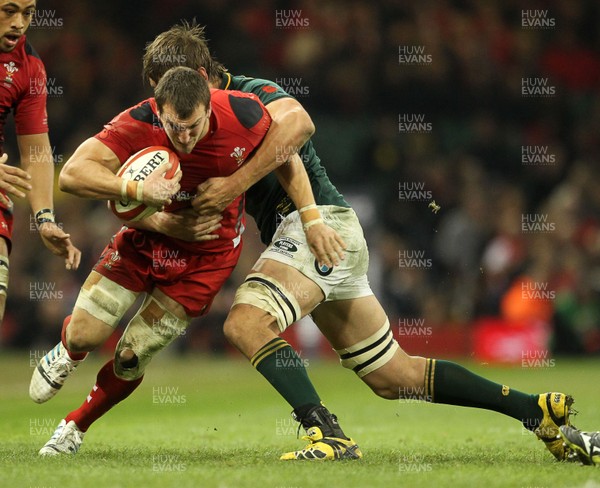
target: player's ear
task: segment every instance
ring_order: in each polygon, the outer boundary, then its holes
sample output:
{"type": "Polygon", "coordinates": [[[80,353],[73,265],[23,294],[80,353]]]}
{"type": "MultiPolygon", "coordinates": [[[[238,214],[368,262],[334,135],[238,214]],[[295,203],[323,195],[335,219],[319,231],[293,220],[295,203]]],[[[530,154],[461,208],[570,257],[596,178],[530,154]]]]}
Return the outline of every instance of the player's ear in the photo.
{"type": "Polygon", "coordinates": [[[199,67],[197,71],[198,71],[203,78],[208,81],[208,75],[206,69],[203,67],[199,67]]]}
{"type": "Polygon", "coordinates": [[[158,83],[151,78],[148,78],[148,80],[150,87],[154,89],[156,86],[157,84],[158,83]]]}

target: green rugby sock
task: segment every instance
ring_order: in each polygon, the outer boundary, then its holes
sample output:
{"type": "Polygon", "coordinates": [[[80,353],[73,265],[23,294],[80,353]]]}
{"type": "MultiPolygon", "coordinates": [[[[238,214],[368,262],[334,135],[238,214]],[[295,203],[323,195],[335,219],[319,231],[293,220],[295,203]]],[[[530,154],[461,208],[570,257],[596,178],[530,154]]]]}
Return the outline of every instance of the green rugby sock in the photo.
{"type": "Polygon", "coordinates": [[[321,401],[308,376],[303,361],[289,344],[281,338],[275,338],[263,346],[251,359],[251,363],[271,384],[284,399],[291,405],[294,410],[304,411],[315,405],[319,405],[321,401]]]}
{"type": "Polygon", "coordinates": [[[447,404],[492,410],[512,417],[524,423],[526,427],[532,430],[538,426],[544,416],[538,404],[538,395],[527,394],[493,382],[475,374],[455,363],[443,360],[427,359],[425,378],[425,389],[427,398],[434,403],[447,404]]]}

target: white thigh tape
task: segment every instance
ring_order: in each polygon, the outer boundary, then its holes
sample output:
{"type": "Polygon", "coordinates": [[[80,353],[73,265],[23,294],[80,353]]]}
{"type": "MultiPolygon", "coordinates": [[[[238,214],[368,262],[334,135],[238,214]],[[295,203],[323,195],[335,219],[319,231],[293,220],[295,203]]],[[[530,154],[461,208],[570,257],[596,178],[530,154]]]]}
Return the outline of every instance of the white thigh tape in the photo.
{"type": "Polygon", "coordinates": [[[301,309],[295,297],[286,290],[278,281],[271,277],[260,273],[252,273],[247,277],[245,282],[237,289],[233,304],[247,304],[252,305],[268,313],[276,318],[280,331],[283,332],[287,327],[301,318],[301,309]]]}
{"type": "Polygon", "coordinates": [[[75,306],[84,310],[94,317],[115,328],[124,314],[135,301],[136,294],[111,280],[103,276],[96,274],[92,274],[86,281],[83,286],[76,301],[75,306]]]}
{"type": "Polygon", "coordinates": [[[341,360],[341,364],[346,368],[351,369],[360,377],[362,377],[386,364],[393,356],[399,347],[397,342],[394,338],[389,324],[389,320],[388,319],[380,329],[368,338],[356,344],[345,349],[336,350],[341,360]]]}

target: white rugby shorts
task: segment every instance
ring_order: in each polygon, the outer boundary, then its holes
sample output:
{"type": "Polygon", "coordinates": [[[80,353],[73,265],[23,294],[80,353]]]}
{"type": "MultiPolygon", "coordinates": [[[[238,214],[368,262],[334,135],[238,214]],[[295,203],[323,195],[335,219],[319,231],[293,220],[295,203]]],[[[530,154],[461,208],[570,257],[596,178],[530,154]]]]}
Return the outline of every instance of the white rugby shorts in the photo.
{"type": "Polygon", "coordinates": [[[296,211],[286,216],[278,228],[270,245],[261,255],[259,259],[271,259],[290,266],[298,270],[314,282],[322,289],[326,301],[353,299],[373,295],[367,277],[369,258],[368,250],[362,228],[354,211],[350,208],[328,205],[318,207],[322,217],[327,225],[337,231],[347,245],[345,252],[345,258],[339,265],[332,268],[320,266],[308,246],[299,213],[296,211]]]}

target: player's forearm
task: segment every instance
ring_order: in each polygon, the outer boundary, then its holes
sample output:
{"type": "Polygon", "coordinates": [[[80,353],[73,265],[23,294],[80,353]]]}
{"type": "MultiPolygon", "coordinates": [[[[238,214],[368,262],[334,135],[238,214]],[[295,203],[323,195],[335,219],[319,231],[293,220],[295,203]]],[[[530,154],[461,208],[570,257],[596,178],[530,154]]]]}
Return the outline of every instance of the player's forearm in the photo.
{"type": "Polygon", "coordinates": [[[128,227],[144,231],[150,231],[160,233],[165,233],[163,228],[161,225],[160,215],[159,214],[163,212],[159,212],[145,218],[141,220],[133,221],[129,221],[124,224],[128,227]]]}
{"type": "Polygon", "coordinates": [[[36,213],[42,209],[53,209],[53,197],[54,169],[52,153],[47,133],[42,134],[24,135],[17,136],[17,141],[19,149],[21,163],[21,167],[30,174],[31,178],[29,182],[32,188],[28,193],[28,199],[33,212],[36,213]]]}
{"type": "Polygon", "coordinates": [[[306,112],[296,101],[294,106],[290,108],[289,103],[285,105],[276,102],[266,105],[273,121],[261,145],[251,159],[246,162],[240,169],[230,176],[241,194],[265,176],[287,162],[292,155],[298,152],[303,145],[308,141],[314,132],[314,125],[306,112]]]}
{"type": "Polygon", "coordinates": [[[316,203],[307,173],[299,156],[297,154],[292,156],[287,163],[276,169],[275,173],[281,185],[295,205],[299,209],[316,203]]]}
{"type": "Polygon", "coordinates": [[[61,190],[83,198],[116,200],[123,198],[123,180],[114,174],[120,163],[112,151],[94,138],[90,138],[78,147],[76,151],[65,164],[59,176],[59,186],[61,190]]]}
{"type": "Polygon", "coordinates": [[[122,184],[122,178],[118,177],[105,167],[93,160],[85,159],[73,161],[71,158],[67,163],[61,172],[59,178],[59,186],[62,191],[84,198],[93,199],[117,200],[122,198],[121,192],[122,184]]]}
{"type": "Polygon", "coordinates": [[[30,182],[32,189],[27,193],[29,202],[34,215],[42,209],[49,209],[53,210],[53,196],[54,174],[54,166],[52,160],[48,161],[40,161],[27,165],[22,162],[22,166],[31,176],[30,182]]]}

